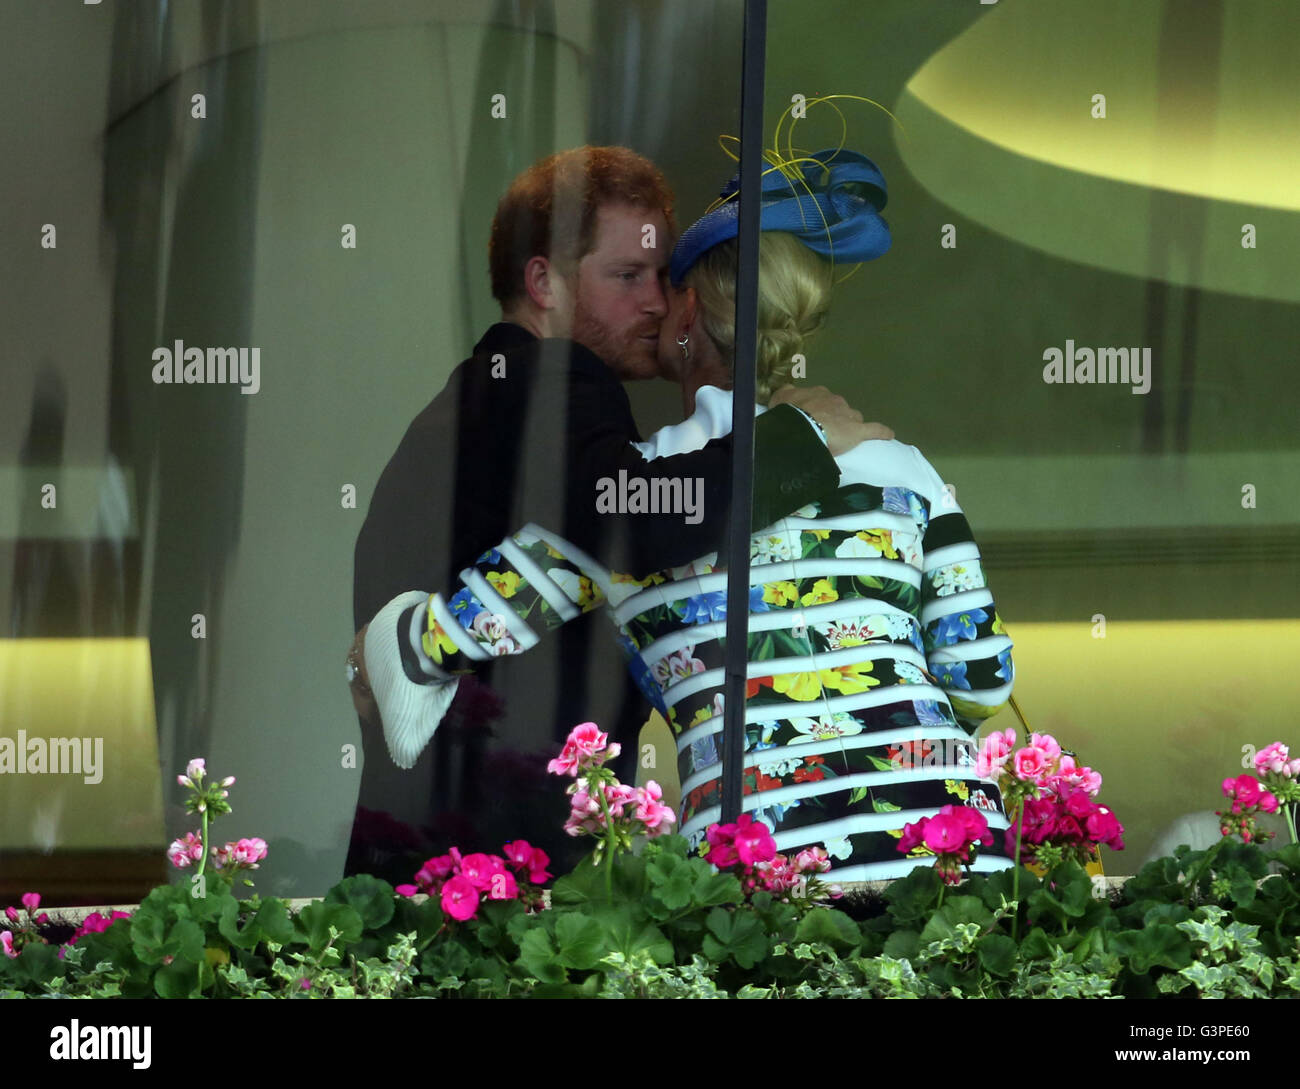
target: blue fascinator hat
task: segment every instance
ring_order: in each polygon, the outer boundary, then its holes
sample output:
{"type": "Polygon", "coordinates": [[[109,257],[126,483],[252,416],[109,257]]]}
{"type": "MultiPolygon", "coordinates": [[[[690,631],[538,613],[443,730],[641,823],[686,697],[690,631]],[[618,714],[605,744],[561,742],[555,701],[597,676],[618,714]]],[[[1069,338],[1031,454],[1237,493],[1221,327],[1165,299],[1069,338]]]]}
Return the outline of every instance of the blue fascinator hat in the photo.
{"type": "MultiPolygon", "coordinates": [[[[839,265],[869,261],[889,251],[891,240],[888,225],[880,214],[887,201],[886,181],[877,166],[863,154],[841,149],[826,149],[799,161],[797,170],[788,167],[769,169],[762,176],[760,230],[792,233],[813,251],[839,265]]],[[[676,287],[697,260],[716,245],[738,236],[740,176],[737,172],[718,194],[723,202],[689,227],[680,237],[669,262],[670,280],[676,287]]]]}

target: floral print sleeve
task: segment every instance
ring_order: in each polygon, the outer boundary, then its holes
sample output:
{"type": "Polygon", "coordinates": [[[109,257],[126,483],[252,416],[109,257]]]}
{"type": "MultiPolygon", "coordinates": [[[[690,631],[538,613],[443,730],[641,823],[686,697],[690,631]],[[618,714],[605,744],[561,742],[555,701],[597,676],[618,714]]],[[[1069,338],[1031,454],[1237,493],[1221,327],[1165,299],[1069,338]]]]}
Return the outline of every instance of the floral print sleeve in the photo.
{"type": "Polygon", "coordinates": [[[930,500],[923,541],[924,562],[920,618],[929,670],[946,692],[959,722],[974,733],[984,721],[1005,707],[1010,697],[1014,676],[1011,647],[989,591],[972,531],[953,494],[935,475],[935,496],[930,500]]]}
{"type": "Polygon", "coordinates": [[[606,598],[600,584],[610,581],[598,565],[566,543],[531,525],[480,556],[473,566],[460,573],[463,588],[445,602],[441,594],[429,595],[422,639],[423,650],[437,668],[447,674],[472,672],[475,662],[522,653],[538,643],[537,628],[548,630],[604,604],[606,598]]]}

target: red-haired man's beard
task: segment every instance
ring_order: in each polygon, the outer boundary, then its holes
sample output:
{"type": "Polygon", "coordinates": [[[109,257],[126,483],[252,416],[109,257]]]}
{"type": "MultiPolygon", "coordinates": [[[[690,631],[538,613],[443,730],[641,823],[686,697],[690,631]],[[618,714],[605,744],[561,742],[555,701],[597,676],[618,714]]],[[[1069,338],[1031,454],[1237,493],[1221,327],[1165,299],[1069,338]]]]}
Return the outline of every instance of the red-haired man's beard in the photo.
{"type": "Polygon", "coordinates": [[[652,322],[643,327],[636,326],[621,332],[606,324],[585,308],[580,298],[575,306],[571,339],[583,345],[600,357],[623,381],[659,377],[659,369],[657,356],[658,324],[652,322]]]}

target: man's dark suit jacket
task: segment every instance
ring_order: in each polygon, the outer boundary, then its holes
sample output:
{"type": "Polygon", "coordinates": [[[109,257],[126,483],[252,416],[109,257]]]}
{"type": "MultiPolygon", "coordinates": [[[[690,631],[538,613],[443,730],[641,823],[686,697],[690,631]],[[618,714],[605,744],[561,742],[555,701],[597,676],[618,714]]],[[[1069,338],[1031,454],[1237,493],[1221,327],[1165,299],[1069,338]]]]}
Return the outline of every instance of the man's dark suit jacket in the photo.
{"type": "MultiPolygon", "coordinates": [[[[630,444],[640,440],[626,393],[614,372],[591,351],[567,339],[538,339],[521,326],[504,322],[493,325],[437,396],[414,419],[376,485],[354,554],[354,629],[359,630],[392,598],[407,590],[450,591],[460,570],[531,521],[557,533],[609,568],[639,577],[725,548],[730,504],[731,441],[728,435],[695,452],[646,462],[630,444]],[[597,511],[598,480],[607,477],[617,481],[621,470],[631,478],[702,478],[702,520],[688,524],[681,513],[611,515],[597,511]]],[[[446,723],[417,767],[397,778],[379,730],[363,723],[364,777],[347,873],[380,871],[374,843],[396,828],[363,808],[400,790],[436,795],[430,811],[464,810],[464,797],[481,791],[481,752],[472,759],[452,747],[446,723]]],[[[779,406],[756,419],[753,528],[768,525],[838,485],[839,469],[812,425],[793,407],[779,406]]],[[[586,677],[571,676],[559,698],[572,706],[538,709],[537,749],[548,747],[575,723],[588,719],[586,677]]],[[[590,624],[568,624],[559,631],[561,662],[584,662],[590,624]]],[[[641,701],[629,695],[621,715],[627,728],[641,701]]],[[[506,835],[535,836],[517,823],[506,835]]],[[[624,758],[635,759],[636,745],[624,744],[624,758]]],[[[395,868],[393,880],[408,881],[411,875],[395,868]]],[[[475,675],[490,678],[490,666],[475,675]]]]}
{"type": "MultiPolygon", "coordinates": [[[[392,598],[407,590],[448,590],[460,570],[528,522],[535,522],[574,543],[608,567],[638,576],[688,562],[724,547],[730,506],[731,436],[715,440],[699,451],[646,462],[629,443],[641,441],[626,393],[614,372],[589,350],[569,340],[539,340],[521,326],[503,322],[492,326],[469,358],[456,368],[443,391],[415,418],[378,481],[354,554],[354,625],[357,630],[392,598]],[[599,479],[619,480],[620,469],[631,478],[703,478],[703,520],[687,524],[681,513],[611,515],[596,512],[599,479]]],[[[824,444],[800,412],[781,405],[756,419],[753,528],[763,528],[836,486],[840,473],[824,444]]]]}

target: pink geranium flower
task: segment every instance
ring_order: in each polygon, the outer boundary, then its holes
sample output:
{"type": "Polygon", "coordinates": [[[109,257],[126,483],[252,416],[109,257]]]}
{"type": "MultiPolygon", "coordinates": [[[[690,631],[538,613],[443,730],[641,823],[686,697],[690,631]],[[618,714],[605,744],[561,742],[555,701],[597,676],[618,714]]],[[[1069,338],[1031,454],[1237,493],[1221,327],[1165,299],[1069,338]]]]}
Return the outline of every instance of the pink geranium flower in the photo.
{"type": "Polygon", "coordinates": [[[199,862],[202,858],[203,847],[201,836],[196,832],[191,832],[181,839],[176,840],[168,847],[167,854],[172,864],[178,868],[188,867],[192,862],[199,862]]]}
{"type": "Polygon", "coordinates": [[[1010,760],[1017,734],[1012,728],[1001,732],[995,731],[986,737],[976,760],[976,775],[983,779],[997,779],[1006,763],[1010,760]]]}
{"type": "Polygon", "coordinates": [[[1257,771],[1261,774],[1268,772],[1290,776],[1291,771],[1288,747],[1280,742],[1274,742],[1267,746],[1256,754],[1254,760],[1257,771]]]}
{"type": "Polygon", "coordinates": [[[1050,734],[1031,733],[1030,745],[1042,751],[1046,760],[1049,764],[1054,763],[1060,759],[1062,754],[1059,744],[1050,734]]]}
{"type": "Polygon", "coordinates": [[[256,864],[267,857],[268,849],[266,842],[258,837],[240,839],[231,846],[231,858],[237,863],[256,868],[256,864]]]}
{"type": "Polygon", "coordinates": [[[1024,781],[1038,783],[1044,778],[1049,766],[1049,761],[1044,751],[1037,747],[1031,745],[1018,750],[1013,757],[1013,767],[1016,777],[1024,781]]]}
{"type": "Polygon", "coordinates": [[[1058,772],[1052,780],[1085,790],[1088,794],[1095,797],[1102,785],[1102,776],[1089,767],[1077,767],[1074,758],[1064,754],[1060,759],[1058,772]]]}
{"type": "Polygon", "coordinates": [[[665,830],[665,826],[675,821],[675,815],[672,809],[662,803],[662,788],[652,780],[646,783],[645,787],[637,789],[635,817],[644,825],[648,833],[655,833],[665,830]]]}
{"type": "Polygon", "coordinates": [[[794,868],[799,873],[820,873],[829,871],[831,867],[829,856],[823,847],[814,847],[802,850],[796,854],[794,861],[794,868]]]}

